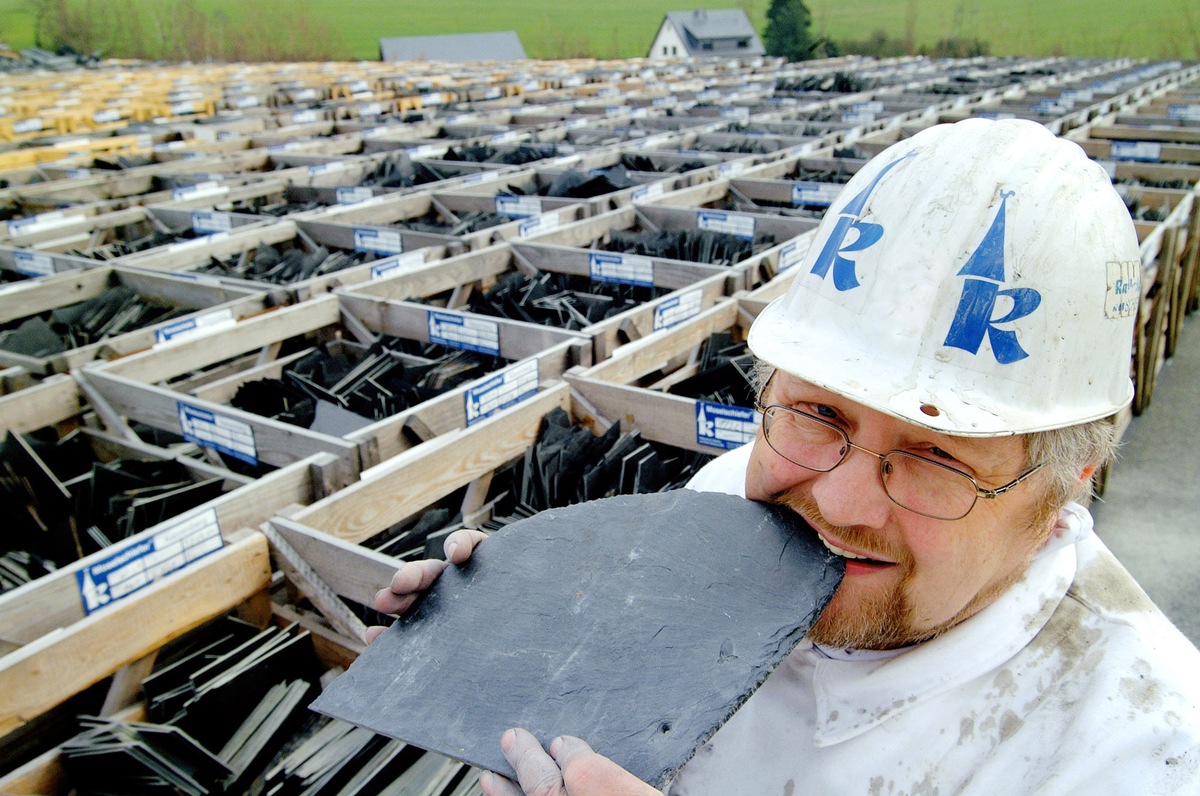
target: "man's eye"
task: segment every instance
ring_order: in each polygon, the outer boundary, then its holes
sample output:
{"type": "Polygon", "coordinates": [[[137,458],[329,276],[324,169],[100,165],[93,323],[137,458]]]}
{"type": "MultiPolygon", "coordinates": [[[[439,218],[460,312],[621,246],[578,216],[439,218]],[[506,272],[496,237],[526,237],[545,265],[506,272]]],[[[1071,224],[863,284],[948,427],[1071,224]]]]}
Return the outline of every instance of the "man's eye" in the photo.
{"type": "Polygon", "coordinates": [[[839,416],[836,410],[832,407],[828,405],[818,404],[814,404],[812,407],[812,412],[816,415],[824,419],[833,420],[838,420],[839,416]]]}

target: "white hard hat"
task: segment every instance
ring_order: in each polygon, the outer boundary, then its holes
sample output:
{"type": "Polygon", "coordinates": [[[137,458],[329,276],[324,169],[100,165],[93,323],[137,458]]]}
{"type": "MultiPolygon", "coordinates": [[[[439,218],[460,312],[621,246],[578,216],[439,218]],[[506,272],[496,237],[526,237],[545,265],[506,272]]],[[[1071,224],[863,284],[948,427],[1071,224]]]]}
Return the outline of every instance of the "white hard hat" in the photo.
{"type": "Polygon", "coordinates": [[[768,306],[751,327],[748,344],[754,354],[772,366],[882,412],[931,429],[958,435],[997,436],[1063,427],[1111,415],[1131,400],[1130,357],[1141,270],[1138,241],[1131,217],[1104,170],[1075,145],[1032,121],[972,119],[928,128],[880,153],[853,177],[826,214],[787,294],[768,306]]]}

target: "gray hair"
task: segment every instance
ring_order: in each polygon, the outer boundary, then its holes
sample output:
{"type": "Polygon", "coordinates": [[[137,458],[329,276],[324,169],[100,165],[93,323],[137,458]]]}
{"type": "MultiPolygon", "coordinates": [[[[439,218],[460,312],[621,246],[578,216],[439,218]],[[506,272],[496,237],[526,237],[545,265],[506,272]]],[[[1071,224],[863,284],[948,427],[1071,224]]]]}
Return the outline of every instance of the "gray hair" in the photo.
{"type": "MultiPolygon", "coordinates": [[[[1030,433],[1023,436],[1026,452],[1026,469],[1040,463],[1048,482],[1048,492],[1044,500],[1050,508],[1058,509],[1070,501],[1092,496],[1095,476],[1081,479],[1081,474],[1089,467],[1094,467],[1097,471],[1115,457],[1117,445],[1113,418],[1104,418],[1062,428],[1030,433]]],[[[775,368],[766,362],[756,359],[751,377],[755,394],[759,396],[775,368]]]]}

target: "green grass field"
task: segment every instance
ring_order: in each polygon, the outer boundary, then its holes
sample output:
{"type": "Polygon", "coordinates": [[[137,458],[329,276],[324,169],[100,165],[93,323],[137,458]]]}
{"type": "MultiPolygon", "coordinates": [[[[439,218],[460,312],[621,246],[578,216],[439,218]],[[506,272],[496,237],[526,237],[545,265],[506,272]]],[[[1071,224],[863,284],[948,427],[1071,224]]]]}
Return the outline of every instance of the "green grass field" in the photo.
{"type": "MultiPolygon", "coordinates": [[[[956,37],[986,41],[993,55],[1056,55],[1200,59],[1200,7],[1192,0],[828,0],[807,0],[816,32],[836,40],[865,40],[878,30],[897,40],[910,36],[917,45],[931,46],[941,38],[956,37]]],[[[605,58],[642,56],[648,48],[667,9],[742,7],[761,32],[769,0],[620,0],[586,3],[575,0],[420,0],[296,0],[274,3],[257,0],[259,20],[266,10],[307,14],[329,37],[338,56],[348,59],[376,59],[379,37],[516,29],[530,57],[556,58],[583,55],[605,58]]],[[[33,0],[0,0],[0,39],[17,48],[33,46],[33,0]]],[[[196,6],[239,20],[248,5],[234,0],[196,0],[196,6]]],[[[135,0],[146,7],[168,5],[179,0],[135,0]]],[[[101,6],[106,0],[89,0],[101,6]]]]}

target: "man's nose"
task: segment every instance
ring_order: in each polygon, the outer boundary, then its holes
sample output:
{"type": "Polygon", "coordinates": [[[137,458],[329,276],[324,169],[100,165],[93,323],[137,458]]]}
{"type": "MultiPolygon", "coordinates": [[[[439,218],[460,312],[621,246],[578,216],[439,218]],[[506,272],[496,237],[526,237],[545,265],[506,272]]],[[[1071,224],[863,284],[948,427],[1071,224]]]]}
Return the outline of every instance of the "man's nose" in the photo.
{"type": "Polygon", "coordinates": [[[816,477],[813,482],[812,494],[824,519],[835,525],[845,526],[882,527],[895,505],[890,499],[884,489],[880,473],[881,458],[878,454],[851,444],[851,450],[842,463],[832,470],[816,477]]]}

